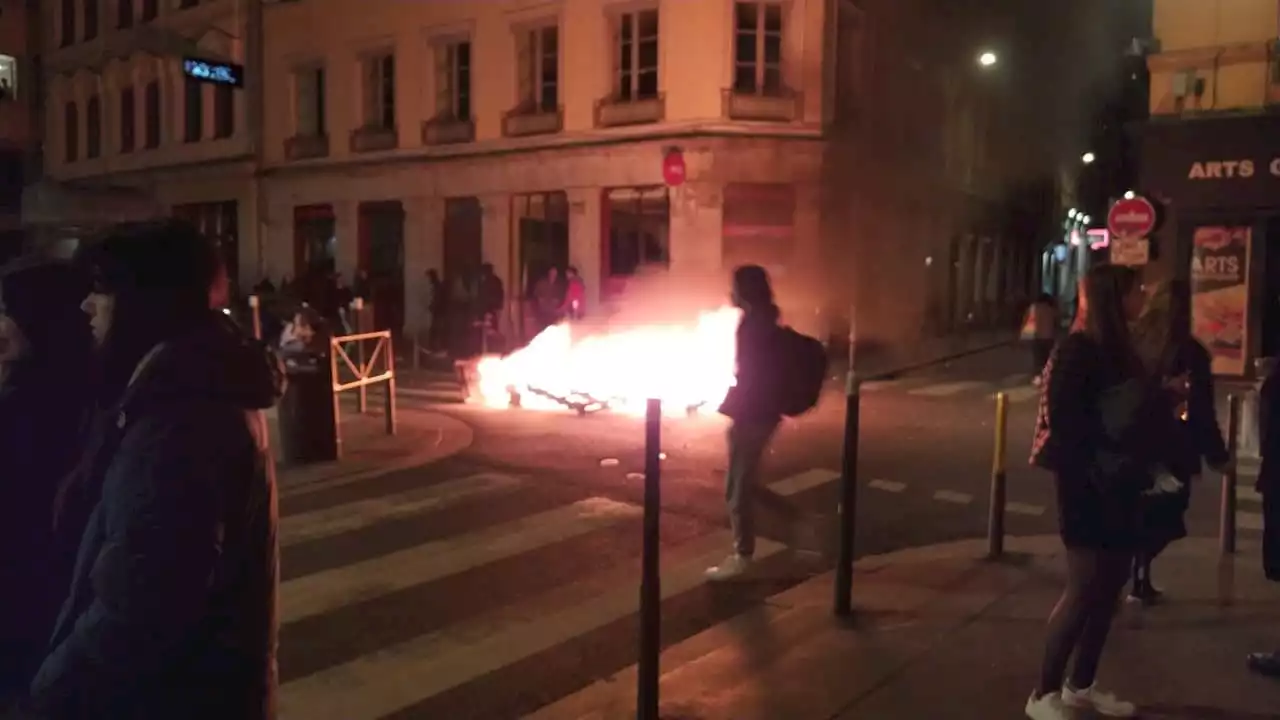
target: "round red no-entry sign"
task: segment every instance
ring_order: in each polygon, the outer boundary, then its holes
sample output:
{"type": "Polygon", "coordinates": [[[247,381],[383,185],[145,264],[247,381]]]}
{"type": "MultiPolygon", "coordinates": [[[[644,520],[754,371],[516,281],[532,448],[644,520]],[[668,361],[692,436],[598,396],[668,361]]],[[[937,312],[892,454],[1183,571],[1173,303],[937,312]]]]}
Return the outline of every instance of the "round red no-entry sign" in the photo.
{"type": "Polygon", "coordinates": [[[1156,209],[1150,201],[1142,196],[1128,199],[1123,199],[1115,203],[1111,208],[1107,216],[1108,229],[1111,234],[1122,237],[1145,237],[1154,229],[1157,219],[1156,209]]]}
{"type": "Polygon", "coordinates": [[[662,168],[664,180],[668,186],[676,187],[682,185],[686,179],[686,167],[682,151],[674,148],[668,150],[664,155],[662,168]]]}

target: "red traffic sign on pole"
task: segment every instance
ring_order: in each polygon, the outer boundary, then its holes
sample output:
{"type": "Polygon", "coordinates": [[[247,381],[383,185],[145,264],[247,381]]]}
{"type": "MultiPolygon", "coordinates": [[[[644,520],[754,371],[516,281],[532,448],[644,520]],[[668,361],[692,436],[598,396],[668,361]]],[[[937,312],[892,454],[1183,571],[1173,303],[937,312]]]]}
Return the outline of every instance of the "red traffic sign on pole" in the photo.
{"type": "Polygon", "coordinates": [[[1143,197],[1135,197],[1119,200],[1110,208],[1107,218],[1108,230],[1113,235],[1121,237],[1146,237],[1155,227],[1157,220],[1156,210],[1153,204],[1147,199],[1143,197]]]}
{"type": "Polygon", "coordinates": [[[678,148],[670,148],[664,153],[662,168],[664,181],[668,186],[677,187],[683,184],[686,179],[686,165],[682,151],[678,148]]]}

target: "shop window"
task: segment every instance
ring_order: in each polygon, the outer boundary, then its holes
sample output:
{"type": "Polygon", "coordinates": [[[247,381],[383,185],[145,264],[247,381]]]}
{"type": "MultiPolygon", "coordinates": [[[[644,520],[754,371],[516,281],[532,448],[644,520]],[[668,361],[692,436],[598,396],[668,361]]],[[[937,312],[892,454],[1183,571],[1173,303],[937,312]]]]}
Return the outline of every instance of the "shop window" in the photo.
{"type": "Polygon", "coordinates": [[[608,227],[608,243],[606,265],[609,277],[622,278],[634,275],[643,267],[667,267],[669,263],[669,199],[666,187],[616,189],[606,192],[606,207],[608,227]]]}
{"type": "Polygon", "coordinates": [[[756,264],[768,267],[786,267],[793,257],[796,198],[794,187],[788,184],[763,184],[736,183],[725,186],[723,198],[723,263],[727,268],[745,264],[756,264]]]}
{"type": "Polygon", "coordinates": [[[18,88],[17,58],[9,55],[0,55],[0,101],[16,99],[18,88]]]}
{"type": "Polygon", "coordinates": [[[512,210],[519,246],[521,280],[528,293],[532,293],[534,283],[553,266],[562,272],[571,264],[569,256],[569,218],[567,193],[563,192],[549,192],[514,196],[512,210]]]}

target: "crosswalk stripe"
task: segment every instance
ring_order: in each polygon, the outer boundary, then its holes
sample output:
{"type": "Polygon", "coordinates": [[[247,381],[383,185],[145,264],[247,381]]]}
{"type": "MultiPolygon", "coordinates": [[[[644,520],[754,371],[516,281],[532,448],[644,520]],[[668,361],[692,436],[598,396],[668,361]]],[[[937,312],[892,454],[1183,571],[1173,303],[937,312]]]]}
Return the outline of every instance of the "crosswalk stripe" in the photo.
{"type": "Polygon", "coordinates": [[[1238,529],[1257,531],[1262,531],[1264,528],[1264,519],[1263,514],[1258,512],[1238,511],[1236,514],[1236,524],[1238,529]]]}
{"type": "Polygon", "coordinates": [[[1008,502],[1006,505],[1006,510],[1011,513],[1033,516],[1042,516],[1046,510],[1045,506],[1028,504],[1017,502],[1008,502]]]}
{"type": "MultiPolygon", "coordinates": [[[[374,720],[391,714],[631,615],[637,610],[638,594],[634,583],[625,584],[554,614],[521,618],[497,628],[490,626],[480,633],[443,631],[419,637],[282,685],[278,704],[282,720],[374,720]]],[[[705,584],[705,569],[720,560],[731,541],[727,532],[708,535],[708,550],[663,569],[660,584],[663,601],[705,584]]],[[[757,542],[756,558],[761,559],[780,553],[784,546],[763,540],[757,542]]]]}
{"type": "Polygon", "coordinates": [[[959,381],[957,382],[935,384],[913,389],[907,392],[911,395],[926,397],[948,397],[988,385],[984,382],[974,381],[959,381]]]}
{"type": "Polygon", "coordinates": [[[359,500],[330,508],[282,517],[280,521],[280,545],[287,547],[368,527],[384,522],[440,509],[479,495],[513,489],[521,484],[520,478],[498,473],[482,473],[454,479],[400,493],[359,500]]]}
{"type": "Polygon", "coordinates": [[[642,514],[642,507],[594,497],[501,525],[462,535],[431,542],[379,557],[291,580],[282,584],[279,596],[279,610],[282,624],[328,612],[353,603],[386,595],[579,536],[642,514]]]}
{"type": "Polygon", "coordinates": [[[839,479],[840,473],[831,470],[819,469],[811,469],[788,477],[782,480],[769,484],[770,489],[781,496],[792,496],[826,484],[839,479]]]}
{"type": "Polygon", "coordinates": [[[1009,401],[1013,403],[1019,403],[1038,398],[1040,393],[1040,389],[1033,386],[1027,386],[1023,387],[1016,387],[1005,391],[1009,401]]]}
{"type": "Polygon", "coordinates": [[[1239,500],[1261,503],[1263,499],[1261,493],[1257,491],[1255,487],[1251,484],[1237,484],[1237,496],[1239,500]]]}
{"type": "Polygon", "coordinates": [[[873,479],[868,483],[868,487],[892,493],[902,493],[907,487],[906,483],[880,479],[873,479]]]}
{"type": "Polygon", "coordinates": [[[957,504],[969,504],[974,500],[973,495],[959,492],[944,490],[939,490],[932,495],[935,500],[957,504]]]}

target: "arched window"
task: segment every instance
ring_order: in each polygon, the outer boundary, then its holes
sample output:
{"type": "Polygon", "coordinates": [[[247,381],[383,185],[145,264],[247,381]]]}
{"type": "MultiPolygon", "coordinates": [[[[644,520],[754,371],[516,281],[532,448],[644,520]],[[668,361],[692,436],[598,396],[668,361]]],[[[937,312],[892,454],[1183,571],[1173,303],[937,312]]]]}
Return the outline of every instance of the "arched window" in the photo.
{"type": "Polygon", "coordinates": [[[86,107],[86,157],[90,159],[99,157],[101,153],[101,133],[102,129],[101,102],[98,95],[92,95],[88,101],[86,107]]]}
{"type": "Polygon", "coordinates": [[[79,120],[78,109],[74,101],[66,103],[64,110],[64,157],[66,162],[74,162],[78,160],[79,154],[79,120]]]}

